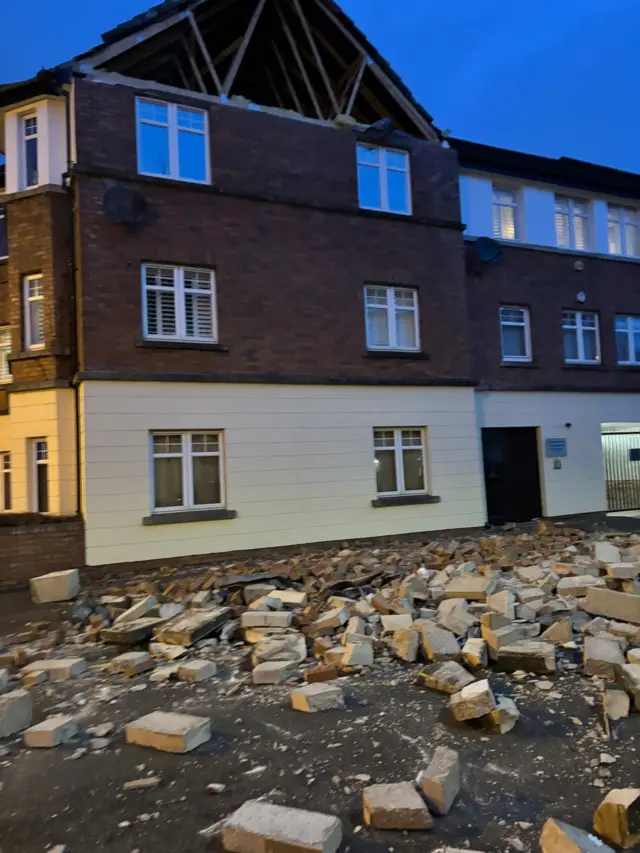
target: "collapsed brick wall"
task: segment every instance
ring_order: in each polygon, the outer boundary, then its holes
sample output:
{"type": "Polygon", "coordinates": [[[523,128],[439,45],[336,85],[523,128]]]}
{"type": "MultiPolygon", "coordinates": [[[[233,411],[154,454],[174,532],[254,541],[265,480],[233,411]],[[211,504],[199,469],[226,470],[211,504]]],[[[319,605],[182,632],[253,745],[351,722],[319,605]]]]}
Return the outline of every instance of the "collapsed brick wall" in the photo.
{"type": "Polygon", "coordinates": [[[63,521],[35,523],[19,523],[0,526],[0,588],[7,587],[24,586],[30,578],[44,573],[72,568],[80,568],[84,566],[84,522],[78,518],[63,521]]]}

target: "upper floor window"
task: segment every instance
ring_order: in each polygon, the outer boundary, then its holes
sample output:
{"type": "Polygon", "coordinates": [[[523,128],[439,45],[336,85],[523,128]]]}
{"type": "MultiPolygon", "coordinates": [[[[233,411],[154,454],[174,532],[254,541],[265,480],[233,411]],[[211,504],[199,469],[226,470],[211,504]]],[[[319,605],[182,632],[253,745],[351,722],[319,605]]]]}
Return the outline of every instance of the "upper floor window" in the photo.
{"type": "Polygon", "coordinates": [[[0,511],[10,511],[12,507],[11,474],[11,454],[8,452],[0,452],[0,470],[2,477],[2,486],[0,490],[0,511]]]}
{"type": "Polygon", "coordinates": [[[12,377],[9,364],[9,358],[12,349],[11,336],[11,331],[7,328],[0,328],[0,382],[6,382],[11,381],[12,377]]]}
{"type": "Polygon", "coordinates": [[[589,250],[589,206],[587,201],[556,195],[555,200],[555,214],[556,236],[557,245],[562,248],[581,250],[589,250]]]}
{"type": "Polygon", "coordinates": [[[418,292],[412,289],[371,285],[365,287],[366,339],[368,349],[415,351],[419,350],[418,292]]]}
{"type": "Polygon", "coordinates": [[[224,506],[224,498],[222,433],[217,431],[202,432],[183,432],[155,433],[151,435],[153,466],[153,510],[158,511],[213,508],[224,506]]]}
{"type": "Polygon", "coordinates": [[[425,493],[427,489],[425,439],[425,430],[418,428],[374,429],[374,458],[377,492],[381,496],[389,496],[405,494],[418,494],[425,493]]]}
{"type": "Polygon", "coordinates": [[[614,254],[635,257],[638,253],[638,219],[637,212],[634,208],[609,204],[608,209],[608,235],[609,253],[614,254]]]}
{"type": "Polygon", "coordinates": [[[26,349],[39,349],[45,346],[45,324],[43,278],[41,274],[24,276],[23,287],[24,345],[26,349]]]}
{"type": "Polygon", "coordinates": [[[572,311],[565,311],[562,316],[562,321],[564,348],[564,360],[568,363],[600,363],[600,349],[598,315],[594,312],[572,311]]]}
{"type": "Polygon", "coordinates": [[[215,306],[215,291],[214,274],[212,270],[143,265],[144,337],[152,339],[179,340],[211,343],[217,341],[217,328],[215,306]]]}
{"type": "Polygon", "coordinates": [[[409,156],[407,152],[359,144],[357,148],[357,161],[359,204],[361,208],[408,215],[412,212],[409,156]]]}
{"type": "Polygon", "coordinates": [[[508,240],[516,240],[518,236],[517,231],[517,195],[515,191],[498,187],[494,185],[493,190],[493,235],[495,238],[508,240]]]}
{"type": "Polygon", "coordinates": [[[208,125],[206,112],[169,103],[137,99],[137,140],[139,173],[201,183],[209,183],[208,125]]]}
{"type": "Polygon", "coordinates": [[[502,306],[500,310],[500,328],[502,361],[527,362],[531,360],[531,341],[529,312],[527,308],[502,306]]]}
{"type": "Polygon", "coordinates": [[[4,207],[0,207],[0,260],[8,257],[8,237],[6,223],[6,213],[4,207]]]}
{"type": "Polygon", "coordinates": [[[640,317],[628,316],[616,316],[615,321],[615,335],[617,358],[618,364],[640,364],[640,317]]]}
{"type": "Polygon", "coordinates": [[[46,439],[30,439],[31,492],[31,502],[32,510],[39,513],[45,513],[49,512],[48,452],[48,443],[46,439]]]}
{"type": "Polygon", "coordinates": [[[28,114],[21,116],[21,139],[20,137],[22,168],[22,184],[24,189],[38,185],[38,120],[36,114],[28,114]]]}

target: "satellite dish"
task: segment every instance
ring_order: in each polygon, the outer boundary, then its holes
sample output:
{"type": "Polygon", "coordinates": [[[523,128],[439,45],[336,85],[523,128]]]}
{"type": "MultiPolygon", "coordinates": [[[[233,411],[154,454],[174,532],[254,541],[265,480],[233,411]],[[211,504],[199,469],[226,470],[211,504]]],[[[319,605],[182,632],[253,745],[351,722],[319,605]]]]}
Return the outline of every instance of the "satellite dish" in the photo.
{"type": "Polygon", "coordinates": [[[363,138],[369,139],[382,140],[392,134],[395,128],[392,119],[388,118],[384,118],[377,121],[365,130],[362,134],[363,138]]]}
{"type": "Polygon", "coordinates": [[[137,191],[123,185],[117,184],[108,189],[103,196],[103,206],[105,214],[110,221],[132,228],[144,221],[148,208],[148,203],[144,196],[137,191]]]}
{"type": "Polygon", "coordinates": [[[475,244],[476,252],[480,260],[485,263],[489,263],[493,261],[501,255],[503,251],[502,246],[494,239],[486,237],[481,237],[476,240],[475,244]]]}

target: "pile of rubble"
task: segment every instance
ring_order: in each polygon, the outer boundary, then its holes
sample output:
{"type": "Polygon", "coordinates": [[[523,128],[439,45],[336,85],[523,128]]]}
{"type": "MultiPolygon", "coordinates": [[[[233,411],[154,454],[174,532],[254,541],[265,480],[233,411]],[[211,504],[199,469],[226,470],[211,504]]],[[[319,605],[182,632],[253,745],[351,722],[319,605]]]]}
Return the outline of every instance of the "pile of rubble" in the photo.
{"type": "MultiPolygon", "coordinates": [[[[32,598],[39,603],[74,601],[65,621],[37,624],[0,654],[0,738],[21,733],[27,747],[55,746],[74,738],[78,727],[72,716],[56,715],[32,727],[34,687],[47,681],[67,680],[86,671],[90,662],[119,677],[143,677],[155,684],[174,679],[196,683],[213,678],[231,650],[240,658],[241,675],[229,686],[227,695],[256,686],[290,684],[291,708],[308,713],[343,708],[348,677],[374,676],[379,662],[391,659],[416,667],[416,687],[448,694],[451,719],[499,733],[510,732],[521,715],[512,697],[493,692],[491,671],[511,673],[517,682],[530,673],[540,677],[539,689],[552,691],[554,672],[576,670],[603,683],[603,730],[640,707],[640,536],[599,535],[541,523],[533,534],[512,531],[475,538],[398,545],[393,549],[346,549],[250,565],[234,565],[177,575],[169,569],[149,578],[83,592],[77,571],[48,574],[32,580],[32,598]]],[[[460,786],[458,754],[440,747],[416,781],[372,786],[363,790],[363,820],[374,828],[427,829],[451,808],[460,786]]],[[[208,740],[212,733],[209,718],[157,711],[127,725],[126,742],[174,752],[187,752],[208,740]]],[[[568,837],[562,823],[550,822],[543,833],[545,853],[591,850],[586,841],[568,837]]],[[[239,828],[225,830],[225,849],[242,853],[251,846],[239,828]]],[[[305,847],[333,853],[337,829],[331,824],[321,845],[305,847]]],[[[278,821],[263,802],[265,823],[278,821]]],[[[97,732],[94,741],[109,743],[105,733],[97,732]]],[[[621,843],[599,828],[604,838],[621,843]]]]}

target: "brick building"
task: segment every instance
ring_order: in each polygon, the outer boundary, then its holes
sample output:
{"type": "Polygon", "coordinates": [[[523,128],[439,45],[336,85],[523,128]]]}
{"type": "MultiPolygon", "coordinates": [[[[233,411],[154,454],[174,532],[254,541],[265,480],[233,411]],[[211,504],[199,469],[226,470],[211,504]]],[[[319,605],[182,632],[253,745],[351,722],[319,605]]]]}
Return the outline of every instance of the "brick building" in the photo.
{"type": "MultiPolygon", "coordinates": [[[[601,511],[607,508],[599,423],[639,421],[632,364],[618,370],[607,324],[619,310],[634,314],[635,301],[601,305],[615,275],[634,294],[630,214],[619,214],[623,261],[586,246],[546,249],[509,231],[510,217],[545,208],[541,184],[552,180],[555,161],[540,162],[529,187],[525,157],[456,141],[446,145],[431,118],[333,0],[204,0],[196,4],[170,0],[104,35],[100,46],[52,71],[0,89],[0,148],[7,157],[0,229],[0,454],[3,482],[0,510],[79,517],[86,565],[189,558],[212,553],[481,525],[498,516],[496,493],[519,515],[601,511]],[[567,370],[553,312],[576,309],[569,271],[589,295],[575,339],[582,355],[593,337],[584,324],[587,309],[605,311],[599,371],[581,371],[584,359],[567,370]],[[557,419],[576,422],[564,456],[545,457],[546,438],[566,438],[557,419]],[[513,498],[534,482],[539,504],[515,506],[513,498]],[[512,155],[515,164],[505,187],[503,161],[512,155]]],[[[581,164],[595,191],[619,201],[626,177],[581,164]]],[[[571,240],[582,209],[571,202],[565,216],[571,240]]]]}

